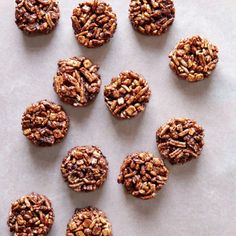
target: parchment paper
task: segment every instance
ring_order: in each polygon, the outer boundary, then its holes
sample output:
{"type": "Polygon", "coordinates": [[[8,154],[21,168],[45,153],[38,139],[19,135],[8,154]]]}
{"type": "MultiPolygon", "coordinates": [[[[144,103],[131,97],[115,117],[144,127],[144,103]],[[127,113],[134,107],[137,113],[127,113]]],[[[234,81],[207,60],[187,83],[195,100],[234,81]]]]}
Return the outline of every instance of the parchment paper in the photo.
{"type": "Polygon", "coordinates": [[[176,19],[170,30],[161,37],[147,37],[135,32],[130,25],[128,18],[128,1],[109,1],[118,17],[118,28],[111,42],[98,49],[87,49],[79,46],[74,37],[70,17],[73,8],[77,5],[77,1],[60,0],[61,14],[60,23],[54,32],[46,36],[27,37],[14,24],[14,1],[0,0],[0,48],[0,73],[1,77],[0,93],[1,123],[0,134],[1,143],[0,154],[0,236],[10,235],[6,224],[10,203],[20,197],[33,191],[47,195],[52,201],[56,217],[50,236],[65,236],[66,225],[76,207],[96,206],[106,212],[113,225],[114,236],[154,236],[158,235],[171,236],[236,236],[236,155],[235,151],[236,84],[235,70],[236,46],[236,0],[187,0],[175,0],[176,10],[176,19]],[[57,68],[57,61],[62,58],[82,55],[89,57],[100,66],[103,86],[124,69],[132,69],[142,74],[148,81],[152,90],[151,100],[145,112],[129,122],[114,119],[105,106],[103,99],[103,87],[96,101],[87,108],[74,108],[60,102],[52,87],[52,80],[57,68]],[[143,201],[126,194],[122,186],[117,184],[116,180],[121,163],[127,154],[136,151],[149,151],[159,156],[155,142],[155,130],[171,117],[186,116],[194,119],[206,129],[205,146],[200,159],[181,166],[169,166],[170,176],[168,183],[153,200],[143,201]],[[168,66],[168,53],[180,39],[197,34],[200,34],[219,46],[220,52],[220,62],[210,79],[193,84],[178,80],[168,66]],[[108,180],[100,190],[90,193],[76,193],[69,189],[63,181],[60,171],[61,161],[69,149],[77,145],[92,145],[99,146],[108,159],[110,168],[108,180]],[[71,125],[67,138],[61,144],[48,148],[40,148],[28,142],[21,132],[21,116],[28,104],[45,98],[62,104],[70,117],[71,125]]]}

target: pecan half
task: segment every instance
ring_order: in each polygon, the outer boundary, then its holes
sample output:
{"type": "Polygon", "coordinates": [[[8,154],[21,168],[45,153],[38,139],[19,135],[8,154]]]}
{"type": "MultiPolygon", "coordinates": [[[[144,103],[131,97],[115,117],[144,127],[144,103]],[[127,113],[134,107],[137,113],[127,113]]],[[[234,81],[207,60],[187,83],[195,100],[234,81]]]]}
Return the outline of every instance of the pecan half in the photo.
{"type": "Polygon", "coordinates": [[[169,55],[170,61],[170,67],[176,74],[179,77],[190,82],[194,82],[202,80],[208,77],[212,72],[215,68],[218,61],[218,48],[207,40],[199,36],[193,36],[193,37],[181,40],[171,52],[169,55]]]}
{"type": "Polygon", "coordinates": [[[132,71],[125,71],[120,73],[118,77],[113,78],[110,84],[106,85],[104,89],[104,94],[105,102],[107,106],[113,115],[119,118],[125,119],[129,119],[136,116],[142,111],[144,111],[146,105],[149,101],[151,93],[148,83],[142,76],[132,71]]]}
{"type": "Polygon", "coordinates": [[[139,153],[134,153],[127,156],[124,161],[120,169],[120,173],[118,177],[118,183],[124,184],[125,188],[126,188],[127,192],[138,198],[145,200],[150,199],[156,196],[156,192],[160,190],[166,183],[168,178],[168,170],[165,165],[162,159],[153,156],[153,154],[146,152],[137,152],[139,153]]]}
{"type": "Polygon", "coordinates": [[[166,32],[169,27],[173,22],[175,17],[175,11],[174,4],[172,0],[131,0],[130,6],[129,9],[129,17],[132,24],[135,29],[144,34],[151,35],[160,35],[165,32],[166,32]]]}
{"type": "Polygon", "coordinates": [[[72,24],[74,31],[76,37],[79,43],[86,47],[91,48],[97,47],[101,46],[106,43],[112,38],[117,26],[117,22],[116,15],[112,10],[111,6],[104,2],[96,0],[91,0],[93,1],[81,3],[73,10],[73,14],[71,18],[72,20],[72,24]]]}
{"type": "Polygon", "coordinates": [[[105,181],[107,177],[108,171],[108,163],[105,156],[104,156],[99,148],[94,146],[82,146],[80,147],[76,147],[70,150],[67,155],[64,159],[61,166],[61,172],[66,182],[68,183],[69,187],[78,192],[83,191],[93,191],[100,187],[105,181]]]}
{"type": "Polygon", "coordinates": [[[54,212],[50,200],[46,196],[37,194],[32,192],[31,194],[24,196],[12,203],[7,224],[8,224],[11,233],[13,231],[15,236],[43,236],[47,235],[51,228],[54,222],[54,212]]]}
{"type": "Polygon", "coordinates": [[[58,61],[58,69],[57,74],[54,78],[53,86],[55,91],[58,95],[62,101],[72,105],[76,107],[81,106],[85,106],[95,99],[100,90],[101,82],[100,76],[97,72],[99,68],[98,66],[93,64],[90,60],[84,57],[72,57],[74,58],[65,59],[58,61]]]}
{"type": "Polygon", "coordinates": [[[22,123],[21,121],[23,133],[32,143],[42,146],[50,146],[54,144],[58,143],[66,136],[69,126],[69,119],[67,115],[61,106],[54,103],[46,100],[42,100],[34,104],[31,104],[22,115],[22,123]]]}
{"type": "Polygon", "coordinates": [[[74,214],[72,218],[67,225],[66,236],[112,236],[112,226],[104,212],[96,208],[92,207],[85,207],[87,208],[80,209],[76,209],[74,214]]]}
{"type": "Polygon", "coordinates": [[[156,133],[157,146],[161,155],[168,160],[172,164],[183,164],[193,159],[197,159],[201,153],[204,143],[203,139],[204,137],[204,131],[202,127],[198,125],[195,121],[187,118],[174,118],[169,121],[158,129],[156,133]]]}
{"type": "Polygon", "coordinates": [[[26,33],[42,33],[46,34],[52,31],[56,26],[59,20],[60,16],[59,8],[57,0],[16,0],[16,6],[15,13],[16,23],[17,27],[26,33]]]}

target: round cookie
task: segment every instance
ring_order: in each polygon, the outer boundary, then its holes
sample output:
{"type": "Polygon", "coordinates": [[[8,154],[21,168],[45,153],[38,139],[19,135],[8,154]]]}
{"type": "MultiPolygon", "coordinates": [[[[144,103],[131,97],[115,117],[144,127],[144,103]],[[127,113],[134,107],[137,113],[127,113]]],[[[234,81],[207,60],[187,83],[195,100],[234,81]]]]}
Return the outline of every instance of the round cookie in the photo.
{"type": "Polygon", "coordinates": [[[31,194],[24,196],[12,203],[7,224],[10,228],[10,232],[15,233],[13,234],[17,236],[36,235],[43,236],[48,234],[54,222],[54,212],[50,200],[46,196],[37,194],[32,192],[31,194]]]}
{"type": "Polygon", "coordinates": [[[186,118],[175,118],[170,120],[165,124],[163,125],[157,130],[156,135],[157,146],[161,155],[166,159],[172,164],[183,164],[193,159],[197,159],[201,153],[204,143],[204,132],[203,128],[196,123],[196,121],[186,118]]]}
{"type": "Polygon", "coordinates": [[[95,99],[100,90],[101,82],[100,76],[97,72],[99,68],[98,66],[93,64],[90,60],[84,57],[72,57],[74,58],[65,59],[58,61],[58,69],[57,74],[54,78],[53,86],[55,91],[63,102],[67,103],[76,107],[80,107],[85,106],[95,99]]]}
{"type": "Polygon", "coordinates": [[[17,27],[26,33],[41,33],[46,34],[52,31],[56,26],[59,20],[60,16],[59,8],[57,0],[15,0],[16,4],[15,13],[16,23],[17,27]]]}
{"type": "Polygon", "coordinates": [[[194,82],[202,80],[208,77],[212,72],[215,68],[218,61],[218,48],[207,40],[199,36],[195,36],[181,40],[171,52],[169,55],[170,61],[169,67],[175,72],[177,76],[184,80],[186,80],[190,82],[194,82]]]}
{"type": "Polygon", "coordinates": [[[172,0],[150,0],[152,1],[144,0],[131,0],[130,6],[129,9],[129,18],[134,28],[135,29],[141,33],[148,35],[153,35],[158,36],[167,31],[167,30],[173,22],[175,17],[175,11],[174,4],[172,0]]]}
{"type": "Polygon", "coordinates": [[[89,48],[93,48],[101,46],[106,43],[112,38],[117,26],[117,21],[116,14],[112,10],[111,6],[104,2],[97,0],[91,0],[91,1],[80,3],[74,10],[71,18],[75,36],[79,43],[84,46],[89,48]]]}
{"type": "Polygon", "coordinates": [[[89,207],[81,209],[76,209],[74,214],[67,226],[66,235],[67,236],[112,236],[112,226],[104,212],[96,208],[92,207],[89,207]]]}
{"type": "Polygon", "coordinates": [[[113,78],[110,84],[106,85],[104,89],[104,94],[105,102],[107,106],[113,115],[118,118],[127,119],[137,116],[140,112],[144,111],[146,105],[149,101],[151,93],[148,83],[142,76],[132,71],[125,71],[121,73],[120,72],[119,76],[113,78]]]}
{"type": "Polygon", "coordinates": [[[27,107],[26,111],[22,114],[22,123],[21,121],[22,126],[23,134],[33,143],[40,146],[50,146],[57,143],[61,142],[66,135],[69,127],[69,119],[67,115],[61,106],[47,100],[43,100],[38,102],[27,107]]]}
{"type": "Polygon", "coordinates": [[[108,173],[108,163],[105,156],[104,156],[99,148],[94,146],[82,146],[80,147],[76,147],[70,150],[67,155],[64,159],[61,166],[61,172],[64,178],[65,182],[67,182],[68,186],[77,192],[84,191],[93,191],[99,188],[105,181],[107,177],[108,173]]]}
{"type": "Polygon", "coordinates": [[[129,155],[126,157],[120,169],[120,173],[118,177],[118,183],[123,184],[127,191],[127,192],[136,197],[145,200],[150,199],[156,196],[156,192],[160,190],[166,183],[168,178],[168,170],[165,165],[162,159],[156,157],[152,154],[147,152],[138,152],[129,155]]]}

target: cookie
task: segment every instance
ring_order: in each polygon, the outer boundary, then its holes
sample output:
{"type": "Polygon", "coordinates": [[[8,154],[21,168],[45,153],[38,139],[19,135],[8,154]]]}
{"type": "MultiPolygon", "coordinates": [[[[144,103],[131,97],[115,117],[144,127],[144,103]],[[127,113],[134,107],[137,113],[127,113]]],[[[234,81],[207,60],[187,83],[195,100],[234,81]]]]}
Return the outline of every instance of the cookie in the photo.
{"type": "Polygon", "coordinates": [[[141,112],[145,110],[145,106],[149,101],[151,93],[148,83],[143,77],[135,72],[131,71],[124,71],[117,76],[112,79],[111,83],[105,86],[104,90],[104,94],[105,102],[108,108],[115,117],[124,119],[128,119],[132,118],[136,116],[141,112]]]}
{"type": "Polygon", "coordinates": [[[27,107],[26,111],[22,114],[22,123],[21,121],[22,126],[23,134],[33,143],[40,146],[50,146],[57,143],[61,142],[66,135],[68,131],[69,125],[69,119],[66,113],[61,106],[47,100],[42,100],[27,107]]]}
{"type": "Polygon", "coordinates": [[[79,146],[81,147],[76,147],[70,150],[67,155],[64,159],[61,166],[61,171],[62,175],[70,188],[77,192],[84,191],[93,191],[99,188],[105,181],[107,177],[108,171],[108,163],[106,158],[98,147],[92,146],[79,146]]]}
{"type": "Polygon", "coordinates": [[[93,64],[90,59],[83,57],[72,57],[74,58],[65,59],[58,61],[58,70],[56,75],[54,78],[53,86],[55,91],[59,97],[62,101],[76,107],[81,107],[86,106],[95,99],[100,90],[101,82],[100,76],[97,72],[99,68],[98,66],[93,64]]]}
{"type": "Polygon", "coordinates": [[[170,61],[169,67],[175,72],[178,77],[182,79],[190,82],[194,82],[198,81],[203,80],[211,75],[216,66],[218,62],[218,48],[207,40],[199,36],[195,36],[181,40],[171,52],[169,55],[170,61]]]}
{"type": "Polygon", "coordinates": [[[24,196],[12,203],[7,223],[10,229],[10,232],[14,233],[15,236],[32,236],[34,235],[43,236],[48,234],[54,222],[54,212],[50,200],[46,196],[35,193],[31,193],[31,194],[24,196]]]}
{"type": "Polygon", "coordinates": [[[74,214],[67,226],[66,235],[67,236],[112,236],[112,226],[104,212],[96,208],[92,207],[85,207],[87,208],[80,209],[76,209],[74,214]]]}
{"type": "Polygon", "coordinates": [[[129,194],[133,195],[135,197],[145,200],[150,199],[155,197],[157,192],[166,184],[168,177],[168,172],[169,172],[164,163],[161,159],[148,152],[139,152],[128,155],[123,162],[120,169],[120,173],[118,177],[118,183],[123,184],[129,194]]]}
{"type": "Polygon", "coordinates": [[[19,29],[20,29],[24,32],[29,34],[36,33],[41,33],[46,34],[52,31],[56,26],[58,22],[60,17],[60,13],[59,9],[58,2],[57,0],[16,0],[15,17],[15,22],[19,29]]]}
{"type": "Polygon", "coordinates": [[[193,159],[197,159],[200,155],[204,144],[204,129],[193,120],[188,118],[173,118],[163,125],[157,130],[156,135],[157,146],[161,155],[166,159],[172,164],[183,164],[193,159]]]}
{"type": "Polygon", "coordinates": [[[74,10],[71,18],[72,22],[72,26],[74,30],[74,33],[78,42],[82,45],[89,48],[93,48],[101,46],[106,43],[112,38],[117,26],[117,20],[116,15],[113,11],[110,5],[104,2],[97,0],[94,0],[86,2],[80,3],[74,10]]]}
{"type": "Polygon", "coordinates": [[[131,0],[130,6],[129,9],[129,18],[131,22],[133,27],[142,34],[158,36],[162,34],[167,31],[167,30],[172,24],[174,20],[175,16],[175,11],[174,4],[172,0],[131,0]]]}

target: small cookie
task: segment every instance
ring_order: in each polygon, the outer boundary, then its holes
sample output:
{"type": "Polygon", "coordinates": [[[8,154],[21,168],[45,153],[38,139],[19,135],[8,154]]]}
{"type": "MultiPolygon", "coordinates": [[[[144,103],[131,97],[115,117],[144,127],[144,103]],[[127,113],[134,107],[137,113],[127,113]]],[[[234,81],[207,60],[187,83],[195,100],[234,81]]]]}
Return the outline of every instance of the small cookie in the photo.
{"type": "Polygon", "coordinates": [[[117,21],[116,14],[112,10],[111,6],[104,2],[97,0],[92,0],[92,1],[81,3],[73,10],[73,14],[71,18],[72,20],[72,24],[74,31],[76,37],[79,43],[84,46],[89,48],[93,48],[101,46],[106,43],[112,38],[117,26],[117,21]]]}
{"type": "Polygon", "coordinates": [[[108,163],[105,156],[104,156],[99,148],[94,146],[82,146],[80,147],[76,147],[70,150],[67,155],[64,159],[61,166],[61,172],[65,180],[70,188],[77,192],[84,191],[93,191],[100,187],[105,181],[107,177],[108,171],[108,163]]]}
{"type": "Polygon", "coordinates": [[[170,61],[170,67],[176,74],[179,77],[190,82],[194,82],[202,80],[208,77],[212,72],[215,68],[218,61],[218,48],[207,40],[199,36],[193,36],[193,37],[181,40],[171,52],[169,55],[170,61]]]}
{"type": "Polygon", "coordinates": [[[203,128],[196,123],[196,121],[186,118],[174,118],[169,121],[163,125],[157,130],[156,135],[157,146],[161,155],[168,160],[172,164],[183,164],[193,159],[197,159],[201,153],[204,143],[204,132],[203,128]]]}
{"type": "Polygon", "coordinates": [[[142,76],[132,71],[125,71],[120,73],[118,77],[113,78],[110,84],[106,85],[104,89],[104,94],[105,102],[107,106],[113,115],[119,118],[125,119],[129,119],[137,115],[144,110],[146,105],[149,101],[151,93],[148,83],[142,76]]]}
{"type": "Polygon", "coordinates": [[[156,35],[158,36],[167,31],[167,30],[173,22],[175,17],[175,11],[174,4],[172,0],[131,0],[131,1],[129,9],[129,18],[134,28],[141,33],[148,35],[156,35]]]}
{"type": "Polygon", "coordinates": [[[52,31],[56,26],[59,20],[60,16],[59,8],[57,0],[15,0],[16,4],[15,14],[16,22],[15,20],[17,27],[26,33],[42,33],[46,34],[52,31]]]}
{"type": "Polygon", "coordinates": [[[153,156],[153,154],[146,152],[137,152],[139,153],[134,153],[127,156],[124,161],[120,169],[120,173],[118,177],[118,183],[124,184],[125,188],[126,188],[127,192],[136,197],[145,200],[150,199],[156,196],[156,192],[160,190],[166,183],[168,178],[168,172],[169,172],[164,163],[161,159],[153,156]]]}
{"type": "Polygon", "coordinates": [[[81,209],[76,209],[74,214],[72,218],[67,225],[66,236],[112,236],[112,226],[104,212],[96,208],[92,207],[89,207],[81,209]]]}
{"type": "Polygon", "coordinates": [[[55,91],[63,102],[67,103],[76,107],[81,106],[79,107],[85,106],[95,99],[100,90],[101,82],[100,76],[97,72],[99,68],[98,66],[93,64],[90,60],[84,57],[72,57],[74,58],[65,59],[58,61],[58,69],[57,74],[54,78],[53,86],[55,91]]]}
{"type": "Polygon", "coordinates": [[[54,222],[54,212],[50,200],[46,196],[37,194],[32,192],[31,194],[24,196],[12,203],[7,224],[10,228],[10,232],[13,232],[15,236],[32,236],[34,235],[43,236],[48,234],[54,222]]]}
{"type": "Polygon", "coordinates": [[[66,136],[69,126],[69,119],[67,115],[61,106],[47,100],[43,100],[33,104],[31,104],[22,115],[22,123],[21,121],[22,126],[23,134],[33,143],[40,146],[50,146],[54,144],[58,143],[66,136]]]}

